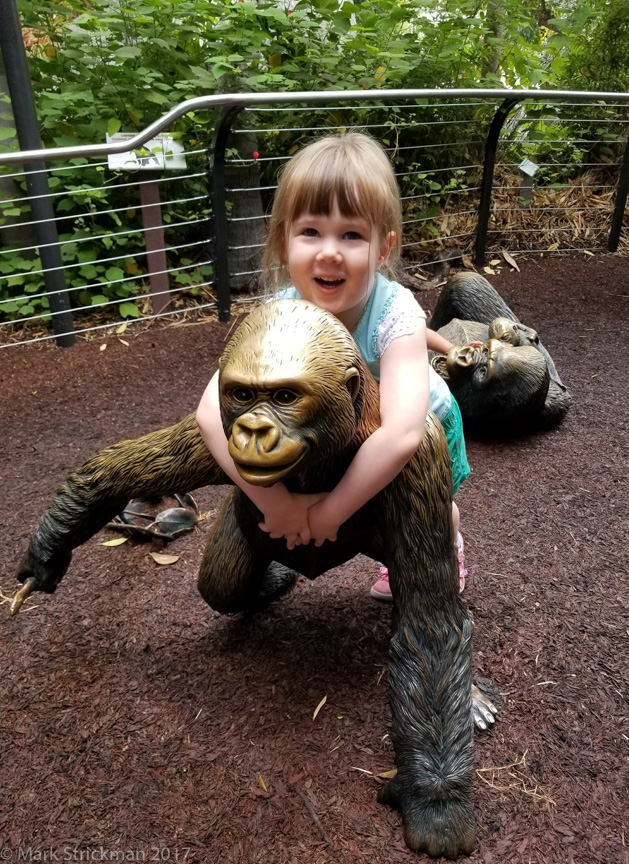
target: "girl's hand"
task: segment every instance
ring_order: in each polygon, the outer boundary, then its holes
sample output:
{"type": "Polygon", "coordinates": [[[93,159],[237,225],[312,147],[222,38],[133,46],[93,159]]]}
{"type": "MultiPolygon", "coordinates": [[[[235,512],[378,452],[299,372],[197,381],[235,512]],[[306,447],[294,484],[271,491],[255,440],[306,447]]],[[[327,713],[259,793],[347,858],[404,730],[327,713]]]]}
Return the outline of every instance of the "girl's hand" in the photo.
{"type": "Polygon", "coordinates": [[[333,542],[336,541],[340,523],[334,513],[329,512],[329,507],[326,508],[325,500],[313,505],[308,512],[308,518],[311,537],[314,541],[316,547],[321,547],[326,540],[333,542]]]}
{"type": "Polygon", "coordinates": [[[290,551],[297,546],[309,544],[311,537],[311,531],[309,525],[309,509],[326,497],[324,493],[310,495],[293,493],[289,495],[281,505],[267,510],[264,514],[264,521],[259,524],[259,528],[266,533],[273,539],[285,538],[287,542],[287,547],[290,551]]]}

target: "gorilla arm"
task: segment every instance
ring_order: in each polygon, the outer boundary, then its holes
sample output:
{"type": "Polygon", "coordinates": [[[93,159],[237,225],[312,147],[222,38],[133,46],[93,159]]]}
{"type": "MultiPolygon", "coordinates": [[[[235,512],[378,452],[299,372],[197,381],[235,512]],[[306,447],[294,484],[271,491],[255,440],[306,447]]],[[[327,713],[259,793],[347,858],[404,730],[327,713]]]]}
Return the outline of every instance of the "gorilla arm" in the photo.
{"type": "Polygon", "coordinates": [[[66,479],[37,525],[18,570],[18,579],[24,585],[16,594],[10,612],[15,615],[30,592],[37,590],[53,593],[69,567],[73,550],[95,534],[122,509],[130,499],[137,497],[156,497],[211,484],[223,484],[229,481],[205,446],[196,425],[193,413],[176,424],[133,440],[122,441],[95,454],[66,479]]]}
{"type": "Polygon", "coordinates": [[[380,373],[380,426],[362,444],[340,482],[324,500],[310,509],[308,515],[311,533],[317,547],[327,540],[334,541],[340,526],[395,478],[418,449],[424,434],[429,400],[429,389],[425,323],[422,319],[414,333],[393,340],[382,355],[380,373]]]}
{"type": "Polygon", "coordinates": [[[240,474],[229,451],[220,413],[219,388],[219,375],[217,371],[210,381],[203,395],[196,413],[196,419],[203,440],[217,462],[234,483],[242,490],[263,515],[263,522],[258,526],[273,538],[286,537],[288,550],[311,541],[307,514],[308,508],[322,499],[323,495],[306,495],[290,493],[281,481],[267,487],[257,486],[247,482],[240,474]]]}

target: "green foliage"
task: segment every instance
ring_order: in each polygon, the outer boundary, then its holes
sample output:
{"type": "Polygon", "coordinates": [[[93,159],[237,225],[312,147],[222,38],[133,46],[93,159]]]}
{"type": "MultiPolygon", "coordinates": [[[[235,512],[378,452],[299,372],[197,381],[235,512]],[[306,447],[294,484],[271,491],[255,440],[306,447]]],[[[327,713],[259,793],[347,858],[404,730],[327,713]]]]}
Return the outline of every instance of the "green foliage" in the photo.
{"type": "MultiPolygon", "coordinates": [[[[48,147],[103,142],[107,134],[140,130],[186,98],[231,90],[245,91],[461,87],[549,86],[587,76],[600,82],[603,68],[626,90],[629,65],[626,0],[594,0],[589,5],[559,0],[550,19],[534,0],[293,0],[285,6],[265,0],[128,0],[123,5],[106,0],[18,0],[24,26],[33,29],[39,38],[29,57],[43,141],[48,147]],[[589,43],[604,47],[594,58],[589,43]]],[[[122,315],[138,314],[132,297],[146,290],[146,261],[131,254],[142,231],[134,175],[117,174],[86,160],[75,160],[73,167],[50,175],[63,250],[75,305],[82,307],[114,302],[122,315]]],[[[311,124],[334,129],[365,124],[380,127],[382,141],[394,154],[411,217],[425,220],[427,235],[437,230],[430,219],[447,197],[464,187],[464,176],[451,165],[480,166],[489,106],[418,104],[415,113],[376,106],[367,110],[313,109],[311,124]],[[455,118],[459,122],[452,140],[444,142],[444,122],[455,118]],[[425,121],[420,148],[413,126],[425,121]]],[[[18,319],[28,306],[45,312],[45,298],[16,299],[41,292],[41,277],[17,254],[3,250],[0,269],[12,278],[0,281],[0,300],[12,298],[0,313],[18,319]]],[[[556,139],[571,136],[532,113],[527,139],[514,142],[518,154],[540,154],[542,143],[550,153],[577,165],[587,152],[580,146],[565,149],[556,139]]],[[[179,119],[168,131],[188,149],[209,144],[214,116],[197,110],[179,119]]],[[[194,292],[207,277],[194,261],[173,255],[172,283],[194,292]]],[[[264,156],[283,156],[304,141],[303,132],[270,132],[260,141],[264,156]]],[[[173,224],[209,216],[207,201],[182,203],[163,216],[173,224]]],[[[292,113],[249,115],[256,128],[304,125],[297,108],[292,113]]],[[[206,223],[168,228],[167,245],[181,245],[203,239],[206,223]]],[[[180,181],[172,198],[202,197],[208,188],[205,177],[180,181]]],[[[9,201],[0,215],[0,225],[25,210],[17,201],[9,201]]],[[[263,185],[273,185],[276,162],[261,167],[263,185]]],[[[0,138],[7,140],[11,133],[0,126],[0,138]]],[[[205,166],[199,157],[193,170],[202,171],[205,166]]]]}

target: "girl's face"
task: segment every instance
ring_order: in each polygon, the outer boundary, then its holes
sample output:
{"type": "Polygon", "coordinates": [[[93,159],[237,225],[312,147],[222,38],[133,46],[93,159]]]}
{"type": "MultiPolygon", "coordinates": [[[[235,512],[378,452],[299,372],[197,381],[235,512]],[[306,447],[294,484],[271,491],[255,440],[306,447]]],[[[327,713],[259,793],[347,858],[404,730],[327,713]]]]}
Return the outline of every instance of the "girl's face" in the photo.
{"type": "Polygon", "coordinates": [[[288,233],[285,254],[291,279],[301,297],[332,313],[351,331],[356,327],[371,291],[376,270],[388,257],[395,238],[391,234],[383,241],[376,227],[359,217],[342,215],[336,201],[330,215],[301,214],[291,225],[288,233]]]}

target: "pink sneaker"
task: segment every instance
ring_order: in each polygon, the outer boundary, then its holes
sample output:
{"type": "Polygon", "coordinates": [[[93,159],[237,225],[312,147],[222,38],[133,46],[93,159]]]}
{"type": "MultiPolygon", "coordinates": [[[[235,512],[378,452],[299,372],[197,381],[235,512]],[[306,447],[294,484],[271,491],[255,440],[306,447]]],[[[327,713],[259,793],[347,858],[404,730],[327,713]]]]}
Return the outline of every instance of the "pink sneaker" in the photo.
{"type": "Polygon", "coordinates": [[[382,566],[379,571],[381,575],[380,579],[373,585],[370,591],[370,596],[377,600],[389,602],[393,600],[389,582],[388,570],[386,567],[382,566]]]}
{"type": "Polygon", "coordinates": [[[455,545],[457,546],[458,554],[459,576],[459,591],[461,592],[464,590],[468,571],[465,567],[464,544],[463,539],[460,533],[458,533],[456,538],[455,545]]]}

